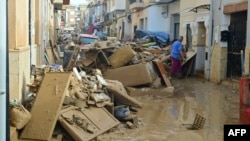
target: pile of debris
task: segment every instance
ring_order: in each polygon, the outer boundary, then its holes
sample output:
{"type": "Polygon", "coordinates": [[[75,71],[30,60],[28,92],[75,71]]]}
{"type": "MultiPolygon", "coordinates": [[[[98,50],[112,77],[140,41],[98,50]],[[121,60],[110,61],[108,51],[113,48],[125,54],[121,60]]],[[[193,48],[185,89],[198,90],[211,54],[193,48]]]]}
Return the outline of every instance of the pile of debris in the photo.
{"type": "Polygon", "coordinates": [[[120,81],[125,87],[132,86],[148,86],[158,88],[162,86],[162,84],[172,89],[173,89],[172,83],[169,79],[168,74],[169,66],[171,62],[170,55],[170,46],[165,48],[149,47],[143,47],[141,42],[136,43],[130,42],[123,44],[115,40],[109,40],[107,41],[101,41],[86,45],[82,46],[75,46],[73,50],[69,50],[65,53],[63,66],[64,70],[68,71],[72,71],[72,68],[75,67],[80,70],[83,70],[87,72],[92,69],[99,69],[103,72],[103,76],[105,79],[116,80],[120,81]]]}
{"type": "MultiPolygon", "coordinates": [[[[28,116],[20,127],[16,123],[21,122],[20,118],[11,119],[12,129],[17,129],[21,139],[48,140],[56,136],[61,140],[60,138],[70,137],[78,141],[86,141],[91,140],[115,127],[121,123],[125,123],[128,128],[133,128],[138,127],[139,120],[136,114],[138,108],[142,108],[143,104],[130,96],[126,88],[133,87],[137,88],[144,87],[149,87],[153,88],[166,87],[167,92],[174,93],[174,88],[171,81],[168,76],[168,69],[171,64],[170,55],[170,46],[164,48],[160,48],[155,46],[141,46],[147,42],[131,42],[122,44],[113,38],[108,38],[108,41],[101,41],[81,46],[73,44],[66,45],[62,54],[62,48],[50,48],[47,55],[45,56],[48,64],[40,67],[33,66],[32,73],[35,79],[32,83],[27,85],[31,93],[22,104],[14,102],[11,111],[17,110],[26,112],[28,116]],[[58,123],[70,136],[62,135],[60,131],[55,133],[58,123]],[[54,63],[60,59],[64,60],[59,64],[54,63]]],[[[190,50],[187,54],[188,59],[194,60],[195,52],[190,50]]],[[[14,112],[13,117],[17,117],[14,112]]]]}
{"type": "MultiPolygon", "coordinates": [[[[11,117],[15,117],[15,119],[11,119],[12,126],[20,131],[20,139],[50,140],[55,136],[56,124],[59,123],[70,135],[74,140],[81,141],[85,141],[94,139],[99,135],[115,127],[122,122],[123,123],[127,124],[128,128],[134,128],[138,126],[138,117],[136,116],[137,108],[142,108],[144,104],[129,96],[122,83],[116,80],[103,79],[102,72],[98,69],[93,69],[91,73],[87,73],[83,71],[79,71],[74,67],[72,72],[64,72],[61,66],[51,65],[38,68],[34,68],[33,73],[35,79],[33,83],[28,85],[30,88],[31,95],[24,103],[20,104],[12,104],[12,111],[20,110],[21,111],[26,111],[29,121],[23,119],[21,115],[14,112],[11,117]],[[22,126],[16,126],[20,124],[22,122],[22,126]],[[22,109],[18,108],[21,104],[22,109]]],[[[62,134],[57,134],[58,136],[62,136],[62,134]]]]}

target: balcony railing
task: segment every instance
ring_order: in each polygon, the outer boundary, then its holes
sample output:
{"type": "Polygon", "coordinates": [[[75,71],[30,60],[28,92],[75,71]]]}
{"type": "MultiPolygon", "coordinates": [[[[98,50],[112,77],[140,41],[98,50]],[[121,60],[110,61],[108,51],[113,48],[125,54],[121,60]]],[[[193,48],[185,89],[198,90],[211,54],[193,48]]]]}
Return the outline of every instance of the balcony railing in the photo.
{"type": "Polygon", "coordinates": [[[130,0],[130,10],[138,10],[143,8],[144,7],[144,3],[143,0],[130,0]]]}

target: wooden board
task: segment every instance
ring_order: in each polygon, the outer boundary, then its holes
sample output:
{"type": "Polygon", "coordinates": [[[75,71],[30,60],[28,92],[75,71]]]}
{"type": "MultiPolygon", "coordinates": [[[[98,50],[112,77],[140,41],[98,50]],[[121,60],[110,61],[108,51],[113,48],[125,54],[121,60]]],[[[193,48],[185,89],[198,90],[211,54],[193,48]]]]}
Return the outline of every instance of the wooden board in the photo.
{"type": "Polygon", "coordinates": [[[46,50],[47,56],[48,54],[49,63],[51,64],[55,64],[55,57],[53,51],[51,47],[47,47],[46,50]]]}
{"type": "Polygon", "coordinates": [[[157,61],[153,61],[157,68],[160,74],[160,76],[163,80],[166,86],[171,87],[173,86],[172,83],[169,78],[167,72],[164,67],[164,66],[161,62],[157,61]]]}
{"type": "Polygon", "coordinates": [[[28,139],[45,140],[47,141],[51,139],[53,131],[55,127],[62,105],[64,99],[69,85],[70,80],[72,76],[72,73],[67,73],[57,72],[55,73],[47,73],[44,77],[39,89],[35,100],[31,110],[32,117],[28,124],[25,126],[22,132],[21,137],[23,139],[28,139]]]}
{"type": "Polygon", "coordinates": [[[66,71],[72,71],[75,64],[77,60],[78,54],[80,53],[80,49],[79,46],[75,46],[75,47],[73,51],[69,61],[66,68],[66,71]]]}
{"type": "Polygon", "coordinates": [[[107,80],[106,78],[106,81],[108,85],[107,87],[108,91],[109,91],[114,95],[115,101],[119,103],[120,104],[122,104],[132,106],[138,108],[142,108],[143,106],[143,104],[127,94],[127,92],[124,87],[122,83],[120,81],[114,80],[107,80]]]}
{"type": "Polygon", "coordinates": [[[80,109],[77,107],[72,106],[66,108],[62,110],[60,115],[58,119],[60,123],[64,128],[72,137],[75,141],[88,141],[95,138],[97,136],[118,125],[119,121],[104,108],[91,107],[80,109]],[[74,121],[74,118],[80,120],[81,122],[85,124],[81,124],[71,121],[74,121]],[[89,130],[85,129],[87,128],[91,129],[89,130]],[[68,122],[70,121],[71,123],[68,122]],[[88,126],[83,126],[86,125],[88,126]]]}
{"type": "Polygon", "coordinates": [[[196,55],[196,51],[194,50],[189,50],[186,54],[187,57],[185,62],[182,63],[182,66],[185,64],[196,55]]]}

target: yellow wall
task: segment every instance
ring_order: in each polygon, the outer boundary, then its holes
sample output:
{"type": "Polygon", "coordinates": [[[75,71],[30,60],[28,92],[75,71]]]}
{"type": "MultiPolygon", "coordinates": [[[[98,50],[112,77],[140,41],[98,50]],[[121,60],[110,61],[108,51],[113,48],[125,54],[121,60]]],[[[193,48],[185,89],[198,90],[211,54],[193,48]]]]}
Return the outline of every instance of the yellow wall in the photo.
{"type": "Polygon", "coordinates": [[[29,6],[28,0],[10,0],[8,4],[8,14],[9,26],[8,24],[9,42],[9,68],[10,86],[9,84],[10,90],[10,99],[22,99],[22,95],[24,95],[25,94],[27,90],[26,83],[30,81],[30,56],[29,37],[28,39],[29,32],[28,25],[29,27],[28,12],[28,4],[29,6]]]}
{"type": "Polygon", "coordinates": [[[51,40],[52,46],[55,45],[55,40],[54,35],[55,37],[54,32],[55,34],[54,20],[54,5],[49,2],[49,34],[50,38],[49,39],[51,40]]]}
{"type": "Polygon", "coordinates": [[[28,0],[21,0],[23,1],[17,0],[12,0],[10,1],[9,2],[9,7],[8,11],[9,15],[8,20],[9,18],[9,38],[10,36],[9,41],[10,49],[15,49],[22,48],[28,46],[28,25],[28,0]]]}
{"type": "Polygon", "coordinates": [[[9,61],[10,67],[9,76],[10,82],[9,80],[10,96],[10,100],[15,99],[16,99],[20,100],[26,98],[24,97],[28,90],[26,84],[30,83],[30,63],[29,65],[30,60],[29,55],[30,57],[30,51],[28,46],[26,49],[18,50],[10,50],[9,55],[9,61]]]}
{"type": "Polygon", "coordinates": [[[209,4],[210,2],[210,0],[181,0],[180,3],[180,9],[183,10],[187,8],[190,8],[205,4],[209,4]]]}
{"type": "Polygon", "coordinates": [[[40,44],[40,32],[41,34],[40,29],[40,2],[39,1],[41,0],[35,0],[35,43],[39,46],[40,46],[39,42],[40,44]]]}
{"type": "MultiPolygon", "coordinates": [[[[193,28],[191,28],[192,30],[192,44],[193,46],[197,46],[200,45],[199,40],[200,35],[198,34],[199,30],[198,31],[199,26],[198,22],[202,22],[210,20],[209,19],[209,11],[205,9],[199,9],[199,12],[197,13],[190,11],[192,9],[198,6],[206,4],[209,4],[210,1],[208,0],[181,0],[180,3],[180,35],[183,35],[184,37],[183,44],[186,44],[186,25],[188,24],[192,25],[193,28]]],[[[206,39],[202,39],[206,41],[208,38],[207,34],[206,37],[206,39]]],[[[205,30],[208,31],[208,29],[205,30]]],[[[208,33],[207,31],[206,33],[208,33]]]]}
{"type": "Polygon", "coordinates": [[[220,44],[215,44],[212,48],[211,55],[210,78],[211,81],[214,82],[218,83],[225,79],[226,78],[227,66],[227,48],[225,47],[221,47],[220,44]]]}
{"type": "Polygon", "coordinates": [[[137,12],[133,13],[132,16],[132,22],[131,33],[131,37],[135,36],[134,35],[134,26],[137,26],[137,28],[140,28],[140,19],[141,19],[147,16],[147,9],[137,12]]]}

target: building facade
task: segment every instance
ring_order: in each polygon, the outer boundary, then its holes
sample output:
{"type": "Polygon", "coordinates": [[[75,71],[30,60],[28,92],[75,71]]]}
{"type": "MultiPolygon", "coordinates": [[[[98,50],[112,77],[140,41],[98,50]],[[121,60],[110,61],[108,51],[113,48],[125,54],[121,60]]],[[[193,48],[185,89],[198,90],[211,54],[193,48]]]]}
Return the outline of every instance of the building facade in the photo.
{"type": "Polygon", "coordinates": [[[71,28],[75,28],[76,24],[77,11],[75,6],[67,6],[66,11],[66,27],[71,28]]]}
{"type": "MultiPolygon", "coordinates": [[[[33,65],[38,66],[46,64],[44,53],[46,48],[50,46],[49,41],[50,39],[53,44],[54,34],[54,17],[55,7],[59,7],[53,5],[59,4],[53,1],[35,0],[25,0],[23,1],[13,0],[8,2],[8,25],[9,59],[9,84],[10,100],[16,99],[20,100],[24,100],[27,96],[28,90],[27,84],[31,83],[34,78],[31,73],[31,66],[33,65]]],[[[60,1],[60,5],[62,5],[64,1],[60,1]]]]}
{"type": "MultiPolygon", "coordinates": [[[[171,40],[176,39],[179,35],[183,35],[184,39],[183,43],[185,47],[196,50],[195,73],[200,75],[214,82],[218,83],[226,79],[231,79],[238,80],[244,74],[249,74],[250,68],[249,62],[250,42],[250,22],[249,24],[250,15],[248,10],[249,4],[247,0],[147,0],[104,0],[100,1],[92,0],[81,10],[80,16],[83,12],[84,17],[80,22],[85,26],[92,23],[101,25],[101,30],[109,34],[107,36],[114,36],[121,41],[132,39],[137,28],[153,31],[164,31],[169,33],[171,40]]],[[[45,49],[50,46],[49,41],[55,39],[56,33],[56,29],[61,26],[60,22],[68,19],[68,25],[73,27],[77,22],[77,15],[76,8],[67,6],[75,12],[68,12],[68,17],[62,11],[61,14],[55,14],[55,11],[62,10],[63,1],[56,3],[52,1],[34,0],[26,0],[21,2],[17,0],[13,0],[8,3],[9,9],[8,14],[9,52],[9,58],[10,70],[9,74],[10,82],[10,99],[23,99],[28,90],[26,85],[32,81],[31,68],[32,64],[38,66],[46,63],[44,56],[45,49]]]]}
{"type": "Polygon", "coordinates": [[[166,0],[162,1],[158,0],[147,0],[143,1],[139,0],[130,0],[130,6],[132,21],[132,25],[131,34],[132,36],[137,28],[152,31],[162,31],[168,33],[170,36],[170,40],[172,40],[178,38],[179,34],[179,13],[180,1],[178,0],[166,0]]]}
{"type": "Polygon", "coordinates": [[[238,80],[244,73],[249,75],[249,41],[250,37],[248,31],[250,31],[247,21],[249,21],[249,15],[247,11],[249,6],[247,0],[221,0],[220,2],[216,1],[213,1],[214,10],[214,16],[213,14],[214,19],[213,42],[213,50],[211,53],[211,79],[218,82],[224,79],[229,79],[238,80]]]}

